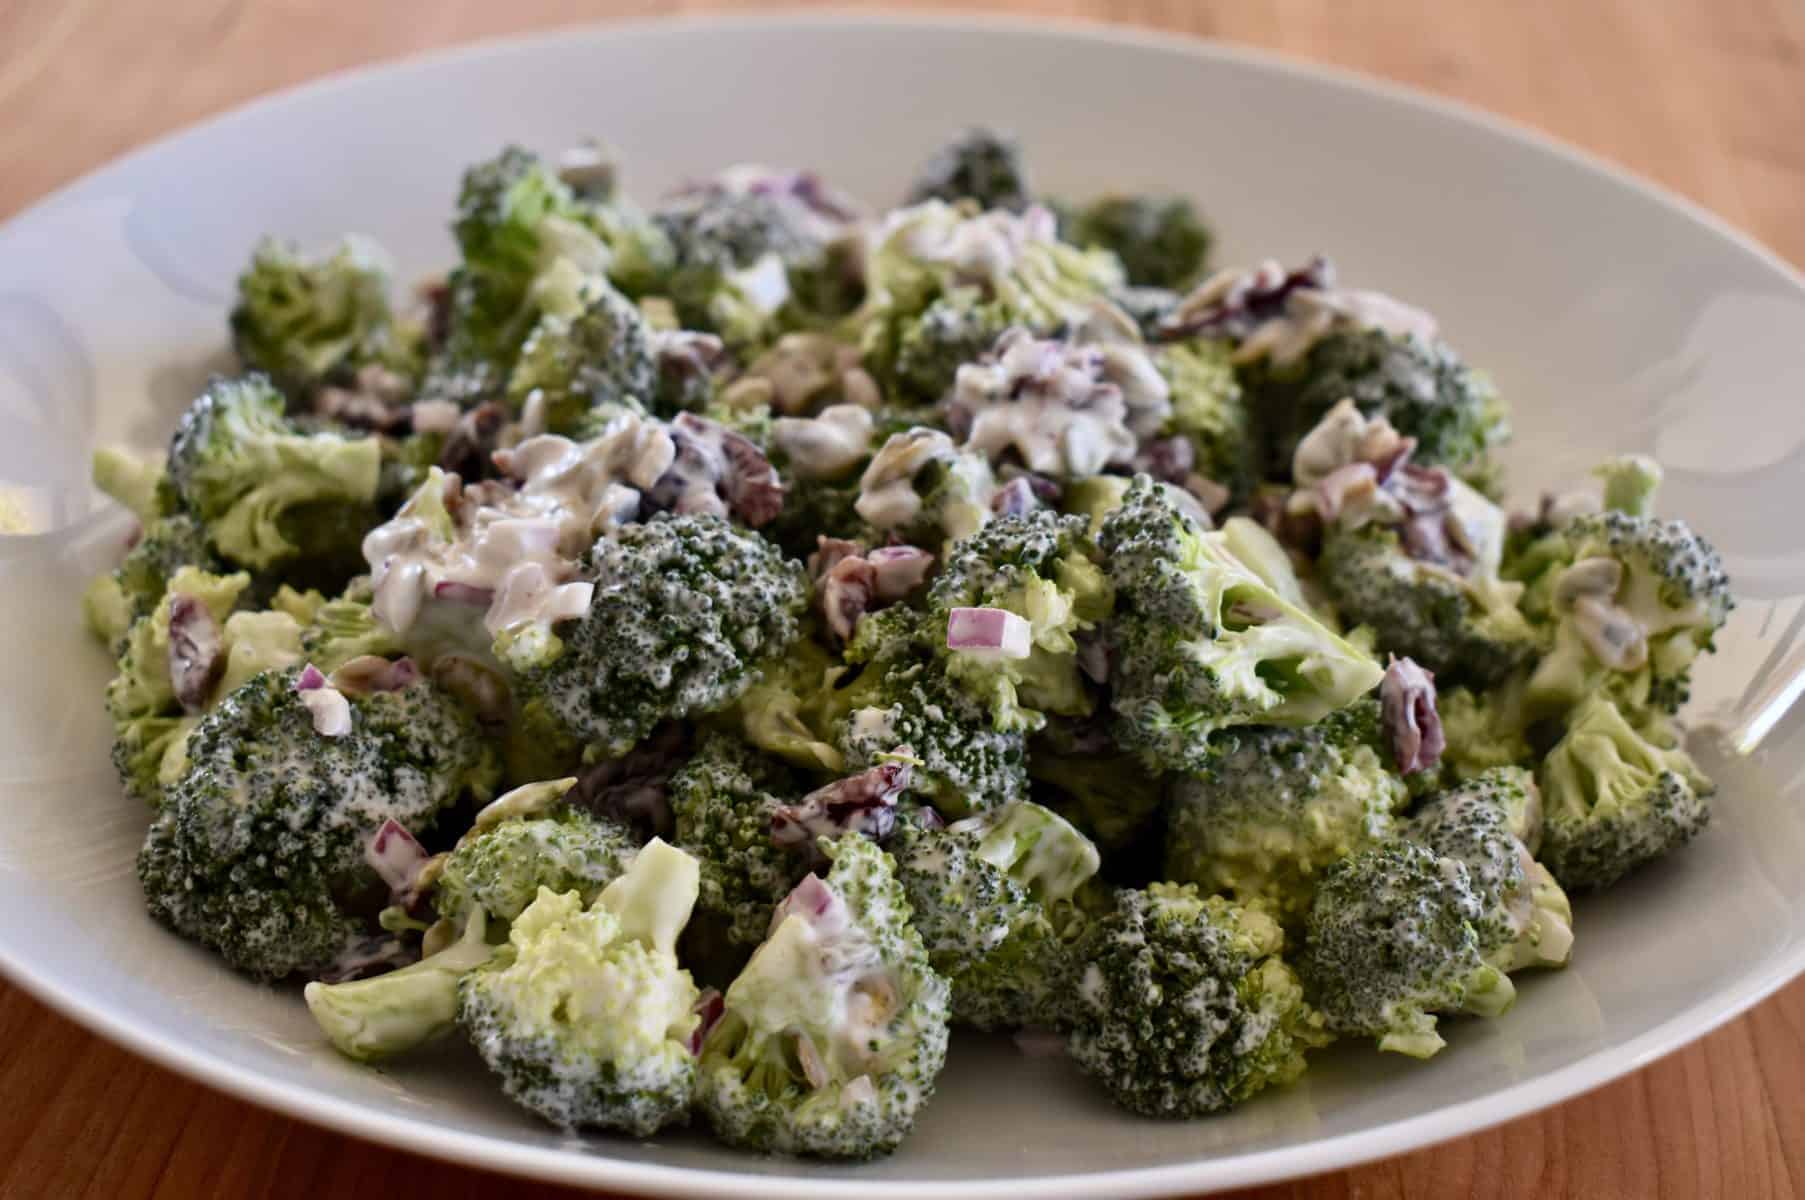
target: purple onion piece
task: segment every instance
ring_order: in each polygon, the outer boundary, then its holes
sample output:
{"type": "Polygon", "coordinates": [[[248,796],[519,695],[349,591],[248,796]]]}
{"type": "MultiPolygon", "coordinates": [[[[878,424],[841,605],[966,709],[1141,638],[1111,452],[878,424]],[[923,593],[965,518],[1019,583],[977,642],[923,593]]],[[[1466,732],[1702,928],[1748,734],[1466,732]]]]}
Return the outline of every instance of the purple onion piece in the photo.
{"type": "Polygon", "coordinates": [[[949,614],[946,646],[956,652],[990,655],[1015,659],[1026,658],[1032,650],[1032,628],[1026,619],[1005,609],[990,607],[953,608],[949,614]]]}
{"type": "Polygon", "coordinates": [[[1189,438],[1181,435],[1145,441],[1131,464],[1136,472],[1144,472],[1163,482],[1184,487],[1196,465],[1195,447],[1189,438]]]}
{"type": "Polygon", "coordinates": [[[1334,287],[1335,269],[1328,258],[1318,254],[1302,267],[1287,272],[1275,267],[1250,271],[1215,302],[1195,309],[1182,302],[1156,325],[1154,333],[1159,339],[1177,339],[1204,334],[1240,339],[1248,337],[1264,322],[1284,316],[1291,293],[1300,289],[1328,290],[1334,287]]]}
{"type": "Polygon", "coordinates": [[[350,695],[361,695],[400,691],[420,681],[422,673],[413,659],[405,657],[392,661],[375,655],[365,655],[349,660],[336,669],[328,680],[330,686],[350,695]]]}
{"type": "Polygon", "coordinates": [[[707,988],[701,992],[692,1010],[699,1018],[697,1026],[688,1039],[687,1045],[692,1056],[699,1056],[703,1045],[708,1035],[725,1014],[725,1004],[723,994],[716,988],[707,988]]]}
{"type": "Polygon", "coordinates": [[[1001,486],[992,496],[990,506],[993,512],[1000,516],[1017,516],[1029,513],[1041,507],[1031,482],[1025,477],[1018,477],[1001,486]]]}
{"type": "Polygon", "coordinates": [[[821,787],[794,804],[778,806],[771,819],[771,841],[784,849],[813,851],[818,838],[860,833],[880,842],[894,830],[897,801],[910,782],[912,768],[908,763],[887,762],[821,787]]]}
{"type": "Polygon", "coordinates": [[[392,894],[400,894],[408,890],[412,881],[429,857],[425,849],[407,829],[391,818],[386,820],[365,845],[364,860],[389,887],[392,894]]]}
{"type": "Polygon", "coordinates": [[[1392,657],[1380,685],[1381,716],[1383,727],[1392,750],[1394,762],[1401,774],[1408,775],[1435,767],[1445,747],[1445,738],[1436,707],[1436,691],[1432,675],[1411,659],[1392,657]]]}
{"type": "Polygon", "coordinates": [[[433,594],[435,599],[457,604],[486,608],[493,602],[494,590],[457,581],[443,580],[434,585],[433,594]]]}
{"type": "Polygon", "coordinates": [[[194,714],[202,712],[225,667],[225,657],[222,631],[205,604],[193,595],[177,593],[170,600],[168,671],[175,697],[187,713],[194,714]]]}
{"type": "Polygon", "coordinates": [[[769,928],[773,932],[790,916],[798,916],[810,925],[835,924],[840,915],[843,903],[837,893],[816,874],[811,873],[803,878],[787,896],[775,906],[769,928]]]}
{"type": "Polygon", "coordinates": [[[864,556],[874,570],[873,593],[876,599],[887,603],[903,599],[923,584],[934,561],[934,556],[925,550],[910,545],[896,545],[878,548],[864,556]]]}
{"type": "Polygon", "coordinates": [[[298,692],[305,692],[327,687],[328,683],[326,676],[315,666],[310,662],[303,667],[296,681],[295,687],[298,692]]]}

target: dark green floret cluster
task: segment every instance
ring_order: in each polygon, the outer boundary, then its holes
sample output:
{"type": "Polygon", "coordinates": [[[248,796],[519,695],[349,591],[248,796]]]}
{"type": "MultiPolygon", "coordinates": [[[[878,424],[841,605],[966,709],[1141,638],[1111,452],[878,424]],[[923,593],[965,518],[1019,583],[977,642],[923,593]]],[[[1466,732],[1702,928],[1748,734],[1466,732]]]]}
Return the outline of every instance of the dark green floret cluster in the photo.
{"type": "Polygon", "coordinates": [[[395,1065],[439,1038],[463,1039],[511,1102],[566,1134],[653,1138],[686,1124],[742,1150],[856,1162],[891,1152],[918,1126],[954,1042],[991,1032],[1064,1046],[1062,1063],[1134,1115],[1201,1120],[1293,1082],[1337,1038],[1426,1059],[1577,954],[1575,904],[1631,875],[1663,887],[1663,859],[1708,830],[1713,790],[1676,719],[1734,604],[1724,561],[1699,531],[1657,509],[1660,465],[1625,453],[1525,517],[1503,507],[1507,406],[1423,310],[1338,276],[1329,259],[1219,267],[1197,202],[1158,190],[1040,194],[1018,140],[974,127],[932,153],[896,206],[869,211],[807,168],[733,165],[639,207],[610,151],[589,141],[555,158],[510,145],[454,179],[453,260],[430,280],[395,280],[380,248],[353,234],[316,256],[274,237],[250,251],[228,327],[242,370],[212,379],[183,413],[164,452],[97,451],[93,484],[119,506],[117,554],[84,593],[81,616],[113,664],[104,700],[121,791],[150,824],[136,867],[152,918],[250,978],[299,989],[324,1039],[352,1061],[395,1065]]]}

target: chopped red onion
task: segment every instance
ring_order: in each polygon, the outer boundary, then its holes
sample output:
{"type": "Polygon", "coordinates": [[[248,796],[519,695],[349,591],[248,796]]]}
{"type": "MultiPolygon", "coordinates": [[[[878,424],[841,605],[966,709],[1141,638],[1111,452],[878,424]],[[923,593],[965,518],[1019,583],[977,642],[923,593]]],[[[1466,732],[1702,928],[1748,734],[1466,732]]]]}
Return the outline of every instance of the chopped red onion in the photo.
{"type": "Polygon", "coordinates": [[[1391,746],[1394,762],[1402,775],[1409,775],[1435,766],[1445,748],[1445,738],[1436,707],[1436,691],[1431,674],[1411,659],[1392,657],[1380,686],[1382,724],[1391,746]]]}
{"type": "Polygon", "coordinates": [[[769,929],[774,932],[789,916],[797,916],[812,925],[835,925],[843,915],[843,903],[837,893],[817,875],[810,873],[774,908],[769,929]]]}
{"type": "Polygon", "coordinates": [[[692,1009],[699,1019],[687,1042],[688,1049],[692,1056],[699,1056],[703,1045],[708,1035],[725,1014],[725,1004],[723,994],[717,989],[711,987],[702,991],[692,1009]]]}
{"type": "Polygon", "coordinates": [[[295,686],[297,691],[304,692],[326,687],[328,683],[326,676],[322,673],[311,663],[307,663],[303,668],[298,677],[295,686]]]}
{"type": "Polygon", "coordinates": [[[222,631],[205,604],[193,595],[177,593],[171,597],[169,623],[169,644],[167,666],[174,696],[187,713],[196,714],[203,711],[226,666],[222,631]]]}
{"type": "Polygon", "coordinates": [[[959,653],[1015,659],[1027,658],[1032,649],[1032,627],[1026,619],[1005,609],[989,607],[954,608],[949,615],[947,633],[947,648],[959,653]]]}
{"type": "Polygon", "coordinates": [[[873,594],[878,600],[889,602],[901,600],[923,584],[934,561],[934,556],[926,551],[910,545],[896,545],[878,548],[864,555],[875,571],[873,594]]]}
{"type": "Polygon", "coordinates": [[[424,848],[405,827],[391,818],[386,820],[365,845],[364,859],[389,888],[393,895],[406,892],[421,868],[430,857],[424,848]]]}
{"type": "Polygon", "coordinates": [[[393,661],[379,656],[365,655],[349,660],[336,669],[329,678],[328,685],[350,695],[364,695],[374,693],[400,691],[418,682],[423,675],[413,659],[405,657],[393,661]]]}
{"type": "Polygon", "coordinates": [[[1165,340],[1208,334],[1239,339],[1248,337],[1265,322],[1285,315],[1291,293],[1300,289],[1327,290],[1335,285],[1335,268],[1325,256],[1317,255],[1302,267],[1288,272],[1271,260],[1250,271],[1227,270],[1212,276],[1186,297],[1156,326],[1155,334],[1165,340]]]}
{"type": "Polygon", "coordinates": [[[313,664],[307,663],[295,683],[303,704],[311,711],[314,730],[322,736],[336,737],[348,735],[353,727],[351,710],[345,695],[331,686],[324,675],[313,664]]]}

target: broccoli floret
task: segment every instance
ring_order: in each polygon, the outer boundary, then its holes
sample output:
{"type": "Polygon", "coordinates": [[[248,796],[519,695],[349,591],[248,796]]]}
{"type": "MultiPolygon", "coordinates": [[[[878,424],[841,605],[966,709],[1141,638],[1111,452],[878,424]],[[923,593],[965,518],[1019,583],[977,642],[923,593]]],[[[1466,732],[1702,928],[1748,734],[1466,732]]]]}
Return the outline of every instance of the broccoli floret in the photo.
{"type": "Polygon", "coordinates": [[[1596,694],[1582,702],[1570,717],[1565,734],[1544,761],[1539,773],[1544,813],[1540,858],[1568,891],[1599,889],[1688,842],[1704,828],[1711,814],[1706,801],[1715,789],[1658,718],[1638,730],[1608,698],[1596,694]]]}
{"type": "Polygon", "coordinates": [[[802,793],[789,769],[727,734],[705,734],[693,758],[670,778],[669,795],[675,824],[674,841],[701,861],[700,911],[723,928],[727,937],[737,944],[756,945],[768,931],[772,910],[807,869],[808,860],[777,845],[772,839],[772,818],[778,809],[802,793]]]}
{"type": "Polygon", "coordinates": [[[1435,855],[1464,862],[1482,911],[1474,926],[1485,961],[1508,973],[1525,967],[1565,965],[1573,944],[1571,905],[1559,885],[1531,853],[1530,844],[1539,839],[1541,822],[1540,799],[1532,774],[1521,768],[1494,769],[1425,799],[1406,824],[1403,835],[1428,847],[1435,855]]]}
{"type": "Polygon", "coordinates": [[[990,712],[992,728],[1034,730],[1043,725],[1045,712],[1067,716],[1087,716],[1094,705],[1080,674],[1075,636],[1094,629],[1108,615],[1113,602],[1110,580],[1092,559],[1083,517],[1060,517],[1043,508],[1027,514],[999,518],[969,538],[955,543],[928,593],[923,637],[945,655],[947,677],[966,689],[990,712]],[[999,608],[1020,617],[1030,627],[1026,657],[1012,658],[947,650],[948,623],[955,609],[999,608]]]}
{"type": "Polygon", "coordinates": [[[463,976],[490,961],[496,950],[486,939],[486,914],[479,908],[471,913],[462,934],[454,944],[416,963],[379,976],[333,984],[315,981],[306,984],[304,994],[310,1013],[333,1046],[348,1057],[363,1062],[381,1061],[410,1051],[447,1034],[456,1026],[459,983],[463,976]]]}
{"type": "Polygon", "coordinates": [[[1080,210],[1067,229],[1067,238],[1080,246],[1108,249],[1121,259],[1129,284],[1183,290],[1199,279],[1213,238],[1189,199],[1180,196],[1138,195],[1106,195],[1080,210]]]}
{"type": "Polygon", "coordinates": [[[1455,779],[1469,778],[1492,768],[1533,765],[1537,755],[1528,738],[1529,726],[1523,706],[1524,676],[1515,676],[1496,688],[1478,693],[1462,686],[1439,692],[1436,705],[1446,744],[1441,759],[1443,773],[1455,779]]]}
{"type": "Polygon", "coordinates": [[[1487,915],[1464,862],[1445,858],[1414,842],[1394,840],[1364,849],[1330,868],[1320,880],[1306,923],[1304,949],[1298,965],[1311,999],[1335,1033],[1376,1037],[1380,1049],[1422,1058],[1433,1056],[1445,1043],[1436,1028],[1436,1013],[1469,1013],[1496,1017],[1514,1000],[1514,988],[1502,971],[1484,960],[1478,927],[1487,915]]]}
{"type": "Polygon", "coordinates": [[[302,645],[305,657],[322,671],[331,672],[352,659],[368,655],[387,656],[399,654],[402,648],[394,633],[378,621],[373,610],[368,586],[367,581],[352,585],[342,596],[323,602],[314,608],[302,633],[302,645]]]}
{"type": "Polygon", "coordinates": [[[592,757],[619,757],[662,720],[712,713],[727,708],[756,681],[756,663],[781,651],[794,639],[807,592],[800,568],[757,535],[739,531],[717,516],[685,515],[628,526],[596,543],[589,562],[596,589],[586,616],[561,631],[565,651],[548,666],[528,671],[518,679],[517,694],[527,706],[539,706],[555,724],[591,747],[592,757]]]}
{"type": "Polygon", "coordinates": [[[359,545],[363,532],[377,522],[374,501],[379,481],[382,450],[374,438],[347,439],[335,433],[302,434],[286,417],[283,398],[264,376],[253,375],[238,379],[216,378],[184,414],[171,441],[167,476],[182,509],[202,524],[212,545],[229,560],[256,569],[297,562],[348,575],[362,566],[359,545]]]}
{"type": "Polygon", "coordinates": [[[1454,351],[1441,342],[1427,343],[1412,336],[1396,337],[1378,330],[1334,331],[1317,341],[1301,364],[1271,369],[1272,378],[1256,381],[1261,411],[1270,414],[1273,422],[1272,469],[1287,477],[1297,444],[1339,401],[1351,398],[1364,416],[1385,415],[1400,434],[1418,439],[1412,461],[1426,466],[1441,465],[1474,482],[1481,482],[1489,468],[1489,452],[1509,437],[1504,408],[1486,377],[1468,368],[1454,351]]]}
{"type": "Polygon", "coordinates": [[[780,332],[779,317],[792,295],[791,270],[820,272],[825,247],[797,224],[778,197],[730,186],[696,187],[666,203],[652,215],[675,249],[675,267],[667,283],[683,327],[717,332],[728,345],[744,354],[766,345],[780,332]]]}
{"type": "Polygon", "coordinates": [[[938,148],[922,165],[909,189],[906,204],[916,204],[933,199],[947,202],[970,201],[981,209],[1003,209],[1020,213],[1031,201],[1033,195],[1019,143],[1009,135],[974,126],[938,148]]]}
{"type": "Polygon", "coordinates": [[[1602,687],[1633,707],[1644,702],[1668,712],[1677,711],[1689,694],[1691,665],[1699,653],[1709,649],[1734,604],[1728,579],[1715,548],[1683,522],[1609,511],[1578,516],[1526,549],[1513,563],[1512,572],[1529,583],[1521,604],[1529,619],[1545,630],[1552,647],[1537,666],[1528,686],[1528,704],[1539,715],[1558,714],[1602,687]]]}
{"type": "Polygon", "coordinates": [[[186,514],[159,519],[146,526],[116,569],[93,580],[84,601],[89,627],[110,646],[137,620],[153,612],[166,591],[169,579],[185,565],[210,574],[225,573],[224,563],[209,546],[202,526],[186,514]]]}
{"type": "Polygon", "coordinates": [[[788,557],[804,561],[816,548],[816,539],[820,535],[855,538],[866,525],[855,509],[860,493],[857,482],[803,478],[786,473],[784,505],[781,512],[759,532],[780,547],[788,557]]]}
{"type": "Polygon", "coordinates": [[[929,1097],[946,1056],[949,986],[933,969],[889,856],[863,835],[822,844],[834,863],[825,880],[810,875],[779,908],[770,934],[726,993],[724,1015],[703,1043],[696,1099],[717,1135],[730,1144],[760,1151],[860,1159],[891,1151],[904,1139],[929,1097]]]}
{"type": "Polygon", "coordinates": [[[237,301],[230,318],[234,347],[246,368],[266,373],[299,398],[330,380],[346,378],[363,366],[381,366],[406,379],[418,374],[421,331],[396,322],[389,304],[390,266],[385,252],[368,238],[344,238],[329,254],[310,259],[292,244],[274,239],[260,241],[238,283],[237,301]]]}
{"type": "Polygon", "coordinates": [[[1374,688],[1384,672],[1371,657],[1277,594],[1234,556],[1220,533],[1204,531],[1145,476],[1137,478],[1121,505],[1106,516],[1098,540],[1118,600],[1109,638],[1115,656],[1111,674],[1116,740],[1140,753],[1152,769],[1199,770],[1209,759],[1209,735],[1217,729],[1248,724],[1299,725],[1316,721],[1374,688]]]}
{"type": "Polygon", "coordinates": [[[92,455],[91,478],[95,487],[133,513],[142,525],[150,525],[169,515],[173,499],[168,487],[163,457],[147,457],[119,447],[100,447],[92,455]]]}
{"type": "Polygon", "coordinates": [[[1277,923],[1256,909],[1239,907],[1220,897],[1202,897],[1194,886],[1155,883],[1148,890],[1119,892],[1114,912],[1095,921],[1076,949],[1084,963],[1075,987],[1076,1024],[1067,1044],[1072,1058],[1122,1106],[1145,1117],[1188,1118],[1228,1109],[1268,1086],[1289,1083],[1303,1073],[1305,1051],[1327,1042],[1320,1017],[1306,1004],[1296,975],[1278,956],[1284,937],[1277,923]]]}
{"type": "MultiPolygon", "coordinates": [[[[886,759],[903,758],[913,763],[910,790],[944,813],[958,817],[1025,798],[1027,787],[1025,735],[1019,729],[999,730],[993,727],[990,712],[948,676],[940,661],[903,656],[874,659],[848,687],[851,696],[842,701],[847,714],[835,724],[835,741],[849,771],[864,770],[886,759]]],[[[861,623],[861,633],[874,622],[870,614],[861,623]]]]}
{"type": "Polygon", "coordinates": [[[1372,522],[1354,529],[1338,524],[1326,531],[1316,573],[1347,624],[1370,627],[1381,650],[1412,659],[1450,683],[1465,680],[1481,686],[1495,685],[1532,661],[1539,649],[1536,636],[1514,603],[1518,589],[1477,568],[1471,578],[1439,563],[1420,560],[1407,553],[1396,530],[1372,522]]]}
{"type": "Polygon", "coordinates": [[[651,330],[633,303],[603,284],[586,288],[584,308],[572,315],[549,314],[542,316],[524,344],[508,380],[507,396],[517,414],[531,402],[543,406],[544,430],[561,434],[573,433],[594,410],[646,412],[659,389],[659,362],[653,347],[651,330]]]}
{"type": "Polygon", "coordinates": [[[502,821],[467,834],[445,859],[432,894],[438,915],[461,923],[477,908],[503,921],[513,921],[530,905],[542,887],[556,893],[577,892],[585,904],[627,869],[638,851],[639,841],[625,824],[591,815],[580,808],[568,807],[555,813],[502,821]]]}
{"type": "Polygon", "coordinates": [[[926,306],[917,319],[901,328],[896,347],[893,375],[896,402],[929,405],[939,403],[953,386],[958,367],[978,360],[1010,326],[1010,314],[1004,305],[989,299],[978,288],[952,287],[926,306]]]}
{"type": "Polygon", "coordinates": [[[735,706],[742,736],[757,748],[803,768],[839,774],[844,767],[843,755],[831,744],[834,703],[833,682],[838,673],[836,662],[816,640],[805,636],[793,644],[785,654],[760,666],[758,682],[746,692],[735,706]]]}
{"type": "Polygon", "coordinates": [[[1069,1024],[1073,967],[1070,944],[1084,921],[1071,899],[1096,873],[1101,862],[1094,845],[1054,812],[1023,801],[938,829],[904,824],[889,847],[934,969],[951,982],[953,1021],[985,1030],[1026,1026],[1062,1027],[1069,1024]]]}
{"type": "Polygon", "coordinates": [[[188,770],[167,793],[138,858],[138,873],[152,915],[181,934],[211,947],[242,972],[271,979],[325,967],[364,927],[339,901],[376,878],[364,858],[367,841],[388,819],[423,834],[444,808],[467,791],[485,791],[493,775],[489,758],[469,713],[435,686],[422,680],[402,690],[347,697],[350,729],[342,734],[324,735],[297,685],[300,670],[262,672],[222,699],[187,739],[188,770]]]}
{"type": "Polygon", "coordinates": [[[1107,252],[1082,250],[1056,239],[1052,215],[1036,207],[1019,216],[1000,210],[977,215],[934,199],[893,213],[882,228],[868,265],[867,300],[848,322],[849,332],[856,333],[866,366],[894,399],[939,400],[929,390],[959,364],[951,361],[978,329],[1019,326],[1042,338],[1087,320],[1101,307],[1128,325],[1126,317],[1113,309],[1112,298],[1124,284],[1119,263],[1107,252]],[[907,342],[917,346],[908,385],[899,377],[901,347],[907,342]],[[936,311],[935,300],[948,301],[936,311]]]}
{"type": "Polygon", "coordinates": [[[621,875],[586,909],[578,891],[559,894],[545,888],[509,928],[509,941],[488,964],[464,976],[459,985],[458,1020],[511,1099],[563,1129],[598,1126],[644,1137],[686,1118],[696,1081],[696,1058],[690,1043],[700,1024],[699,993],[688,971],[680,968],[674,949],[697,896],[698,866],[691,857],[654,838],[621,875]]]}
{"type": "Polygon", "coordinates": [[[1202,773],[1176,779],[1171,788],[1165,858],[1165,877],[1229,895],[1242,904],[1259,904],[1289,926],[1305,917],[1322,873],[1349,854],[1392,834],[1394,815],[1409,802],[1405,785],[1384,760],[1377,702],[1363,700],[1314,724],[1297,729],[1248,727],[1224,730],[1212,738],[1213,756],[1202,773]]]}
{"type": "Polygon", "coordinates": [[[1247,403],[1230,358],[1232,347],[1228,342],[1214,339],[1192,339],[1163,345],[1154,352],[1154,362],[1169,383],[1171,410],[1162,434],[1185,437],[1193,449],[1195,472],[1227,489],[1232,500],[1246,498],[1256,477],[1259,452],[1247,403]]]}

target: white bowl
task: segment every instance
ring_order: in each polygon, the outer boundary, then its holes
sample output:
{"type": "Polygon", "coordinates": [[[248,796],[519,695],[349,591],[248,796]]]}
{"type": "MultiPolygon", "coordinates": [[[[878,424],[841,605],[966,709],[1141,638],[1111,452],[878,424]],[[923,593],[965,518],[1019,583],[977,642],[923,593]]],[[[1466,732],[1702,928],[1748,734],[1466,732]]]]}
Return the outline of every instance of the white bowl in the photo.
{"type": "Polygon", "coordinates": [[[1805,282],[1769,254],[1687,205],[1543,139],[1391,87],[1175,38],[1010,22],[831,17],[634,26],[529,37],[337,77],[266,100],[138,152],[59,193],[0,230],[0,476],[39,510],[48,533],[0,540],[1,760],[0,961],[9,976],[73,1018],[170,1067],[247,1098],[351,1133],[503,1170],[627,1191],[799,1197],[859,1190],[871,1197],[1155,1195],[1251,1183],[1397,1153],[1551,1104],[1645,1064],[1745,1009],[1805,967],[1805,835],[1794,794],[1805,756],[1796,718],[1779,719],[1798,680],[1805,564],[1799,464],[1805,413],[1805,282]],[[85,484],[87,451],[102,440],[157,445],[221,353],[231,282],[255,237],[271,230],[315,244],[348,229],[377,235],[411,274],[449,261],[447,223],[459,169],[513,139],[550,151],[597,132],[620,146],[639,195],[738,159],[815,166],[875,204],[894,201],[914,163],[945,133],[975,120],[1017,130],[1047,191],[1078,196],[1106,187],[1179,188],[1198,197],[1222,234],[1219,263],[1332,252],[1348,280],[1394,292],[1439,313],[1453,342],[1493,373],[1517,411],[1514,489],[1521,495],[1576,476],[1607,450],[1653,451],[1669,466],[1663,507],[1699,524],[1722,548],[1743,599],[1717,657],[1702,668],[1693,712],[1760,750],[1744,757],[1701,735],[1697,752],[1722,785],[1714,825],[1692,848],[1580,906],[1571,969],[1525,980],[1515,1009],[1495,1022],[1450,1022],[1448,1051],[1424,1065],[1346,1045],[1320,1057],[1302,1082],[1211,1120],[1153,1124],[1113,1110],[1062,1060],[1023,1056],[1007,1039],[958,1038],[938,1096],[903,1151],[874,1165],[840,1166],[745,1158],[689,1133],[646,1143],[558,1135],[512,1108],[459,1050],[378,1072],[344,1062],[322,1044],[296,994],[249,984],[145,917],[131,865],[146,817],[115,785],[100,697],[108,666],[76,618],[80,584],[116,551],[125,525],[85,484]]]}

